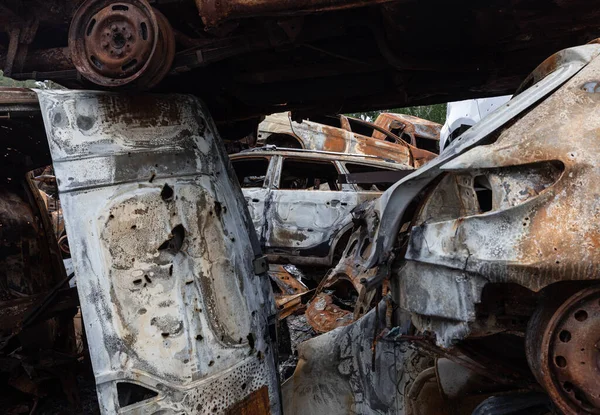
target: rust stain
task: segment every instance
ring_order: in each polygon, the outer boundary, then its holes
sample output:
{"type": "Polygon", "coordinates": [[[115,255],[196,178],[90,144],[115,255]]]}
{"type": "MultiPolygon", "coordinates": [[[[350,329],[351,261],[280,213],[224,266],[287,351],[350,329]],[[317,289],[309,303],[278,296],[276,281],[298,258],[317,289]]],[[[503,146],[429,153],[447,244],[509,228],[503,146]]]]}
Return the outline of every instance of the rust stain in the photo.
{"type": "Polygon", "coordinates": [[[307,308],[306,313],[307,322],[319,333],[324,333],[332,330],[336,328],[345,326],[353,322],[353,314],[351,311],[345,310],[334,304],[331,296],[324,293],[320,293],[313,299],[307,308]]]}

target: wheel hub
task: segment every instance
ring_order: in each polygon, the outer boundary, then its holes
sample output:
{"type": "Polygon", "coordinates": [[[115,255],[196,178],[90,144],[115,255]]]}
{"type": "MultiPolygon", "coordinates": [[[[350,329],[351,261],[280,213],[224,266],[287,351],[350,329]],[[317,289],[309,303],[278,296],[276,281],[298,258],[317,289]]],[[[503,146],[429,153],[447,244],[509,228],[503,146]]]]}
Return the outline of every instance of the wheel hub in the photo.
{"type": "Polygon", "coordinates": [[[74,63],[80,73],[89,80],[101,86],[114,87],[126,85],[135,81],[136,85],[142,88],[152,87],[165,76],[173,60],[175,47],[173,33],[166,18],[153,8],[144,0],[130,0],[122,2],[112,2],[105,0],[88,0],[82,4],[74,16],[69,33],[69,45],[74,63]]]}
{"type": "Polygon", "coordinates": [[[528,357],[532,368],[538,380],[546,389],[558,407],[566,414],[585,413],[600,414],[600,287],[594,287],[579,292],[568,299],[553,312],[546,310],[541,311],[539,315],[533,318],[534,323],[528,335],[528,357]]]}

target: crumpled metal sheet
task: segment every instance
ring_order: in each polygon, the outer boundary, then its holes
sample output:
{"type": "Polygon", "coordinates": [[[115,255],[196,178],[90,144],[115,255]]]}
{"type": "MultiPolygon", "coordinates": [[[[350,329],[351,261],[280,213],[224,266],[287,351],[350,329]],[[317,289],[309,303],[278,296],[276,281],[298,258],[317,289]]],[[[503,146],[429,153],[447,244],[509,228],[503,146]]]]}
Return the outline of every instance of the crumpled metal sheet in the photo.
{"type": "Polygon", "coordinates": [[[483,288],[487,283],[514,283],[535,292],[559,281],[597,279],[600,266],[600,230],[597,205],[600,196],[598,159],[600,122],[596,115],[600,110],[600,59],[596,58],[558,90],[503,132],[494,143],[473,148],[442,166],[448,175],[433,191],[412,231],[406,257],[408,261],[400,272],[399,302],[402,307],[418,315],[415,321],[420,329],[435,332],[438,344],[446,347],[469,335],[483,288]],[[474,178],[486,178],[492,194],[490,210],[482,213],[479,208],[474,185],[474,178]],[[445,214],[436,214],[436,206],[444,206],[445,214]],[[455,199],[461,206],[453,209],[451,198],[455,199]]]}
{"type": "Polygon", "coordinates": [[[483,121],[470,129],[461,136],[444,152],[437,158],[400,181],[385,192],[371,208],[380,221],[371,237],[375,242],[375,246],[365,264],[366,268],[386,263],[393,251],[393,246],[401,226],[405,222],[404,213],[415,197],[443,172],[443,166],[453,159],[485,141],[491,133],[496,132],[516,117],[523,113],[562,85],[600,53],[600,45],[585,45],[564,50],[553,55],[536,70],[531,81],[542,78],[533,88],[525,89],[506,104],[500,107],[483,121]]]}
{"type": "Polygon", "coordinates": [[[346,326],[353,322],[353,313],[334,304],[332,295],[325,293],[318,293],[311,301],[306,311],[306,315],[307,321],[317,333],[325,333],[339,327],[346,326]]]}
{"type": "Polygon", "coordinates": [[[255,275],[253,260],[260,251],[244,202],[209,114],[194,97],[177,95],[135,96],[75,91],[38,91],[58,183],[70,244],[101,410],[105,413],[154,413],[166,411],[192,413],[223,413],[255,392],[267,387],[272,413],[279,413],[278,379],[267,327],[275,313],[268,277],[255,275]],[[131,402],[118,390],[122,382],[143,387],[149,395],[131,402]]]}
{"type": "Polygon", "coordinates": [[[307,288],[307,286],[287,269],[295,266],[291,265],[270,264],[268,273],[271,279],[276,285],[278,289],[274,292],[275,302],[278,312],[278,319],[282,320],[295,313],[303,308],[302,297],[308,294],[312,291],[307,288]]]}
{"type": "Polygon", "coordinates": [[[408,344],[384,339],[386,302],[381,302],[378,306],[363,317],[349,326],[339,328],[304,342],[299,347],[299,361],[294,375],[281,386],[285,415],[304,415],[323,414],[336,415],[359,414],[405,414],[405,397],[408,387],[421,371],[433,363],[429,359],[410,348],[408,344]]]}
{"type": "MultiPolygon", "coordinates": [[[[366,236],[366,230],[360,227],[351,234],[340,259],[335,267],[329,271],[317,288],[315,297],[311,300],[306,313],[308,323],[318,332],[323,333],[349,324],[366,314],[371,308],[371,303],[375,294],[375,290],[366,288],[362,280],[375,274],[376,267],[359,273],[355,267],[356,257],[362,258],[368,256],[368,251],[372,245],[366,236]],[[341,297],[347,300],[344,309],[334,303],[333,296],[341,297]]],[[[354,212],[355,217],[358,212],[354,212]]]]}
{"type": "Polygon", "coordinates": [[[340,128],[333,127],[315,122],[304,120],[300,123],[291,120],[289,113],[280,113],[268,116],[259,126],[261,137],[259,141],[268,141],[268,135],[274,134],[294,137],[303,148],[308,150],[327,151],[332,152],[376,156],[411,168],[411,146],[403,142],[398,144],[388,142],[380,139],[365,136],[340,128]]]}

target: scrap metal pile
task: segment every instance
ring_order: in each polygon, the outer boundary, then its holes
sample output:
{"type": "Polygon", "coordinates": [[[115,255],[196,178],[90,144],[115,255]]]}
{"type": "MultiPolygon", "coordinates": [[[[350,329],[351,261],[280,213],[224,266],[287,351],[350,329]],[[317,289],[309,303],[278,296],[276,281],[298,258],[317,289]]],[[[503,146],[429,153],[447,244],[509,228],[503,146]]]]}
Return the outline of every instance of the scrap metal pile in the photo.
{"type": "Polygon", "coordinates": [[[205,414],[575,415],[600,413],[600,180],[600,41],[560,50],[597,36],[598,7],[589,2],[518,0],[510,4],[443,5],[432,15],[429,4],[410,0],[293,1],[131,0],[9,0],[0,4],[0,64],[12,78],[49,79],[80,89],[0,88],[0,297],[0,409],[2,413],[205,414]],[[440,125],[405,115],[384,113],[372,123],[336,113],[514,92],[512,99],[455,138],[438,156],[440,125]],[[450,46],[461,44],[461,60],[448,52],[450,46]],[[525,73],[556,49],[529,75],[525,73]]]}

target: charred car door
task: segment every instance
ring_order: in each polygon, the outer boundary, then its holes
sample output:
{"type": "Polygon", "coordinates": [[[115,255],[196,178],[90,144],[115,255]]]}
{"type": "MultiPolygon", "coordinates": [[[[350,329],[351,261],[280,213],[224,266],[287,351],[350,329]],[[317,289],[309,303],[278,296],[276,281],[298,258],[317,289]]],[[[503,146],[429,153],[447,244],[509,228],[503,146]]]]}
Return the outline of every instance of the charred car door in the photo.
{"type": "Polygon", "coordinates": [[[259,275],[266,267],[246,209],[239,209],[244,201],[209,113],[195,97],[179,95],[153,95],[141,96],[75,91],[38,91],[62,202],[101,411],[106,414],[235,413],[280,413],[278,381],[268,325],[274,310],[268,278],[259,275]]]}
{"type": "Polygon", "coordinates": [[[351,222],[350,211],[357,205],[357,194],[352,191],[343,191],[338,181],[340,171],[336,161],[325,159],[316,159],[301,157],[284,157],[280,157],[280,171],[271,190],[270,201],[267,211],[268,235],[266,243],[266,252],[277,260],[284,258],[296,264],[309,263],[315,265],[330,265],[332,246],[341,231],[349,227],[351,222]]]}

